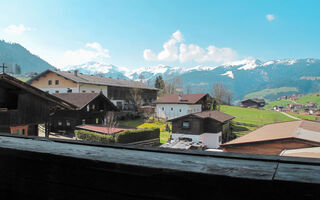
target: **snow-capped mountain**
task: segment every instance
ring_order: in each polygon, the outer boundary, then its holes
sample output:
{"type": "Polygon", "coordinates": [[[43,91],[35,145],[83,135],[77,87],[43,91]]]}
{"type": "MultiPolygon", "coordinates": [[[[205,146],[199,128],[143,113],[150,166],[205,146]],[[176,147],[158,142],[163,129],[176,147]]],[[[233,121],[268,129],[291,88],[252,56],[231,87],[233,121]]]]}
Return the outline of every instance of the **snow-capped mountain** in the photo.
{"type": "MultiPolygon", "coordinates": [[[[63,70],[73,70],[78,69],[80,72],[88,74],[101,74],[107,77],[135,80],[142,80],[152,84],[156,77],[160,75],[166,80],[178,76],[182,78],[184,86],[190,86],[193,92],[210,92],[213,84],[220,81],[225,83],[227,87],[233,91],[234,100],[240,100],[247,94],[269,88],[291,87],[295,87],[302,93],[313,92],[319,90],[320,86],[320,79],[311,77],[320,77],[320,59],[290,59],[274,60],[265,62],[255,59],[250,58],[218,66],[203,66],[201,65],[189,68],[160,65],[148,67],[142,67],[138,69],[130,70],[103,63],[93,62],[87,63],[82,65],[65,67],[63,70]]],[[[278,95],[284,95],[282,93],[278,95]]]]}

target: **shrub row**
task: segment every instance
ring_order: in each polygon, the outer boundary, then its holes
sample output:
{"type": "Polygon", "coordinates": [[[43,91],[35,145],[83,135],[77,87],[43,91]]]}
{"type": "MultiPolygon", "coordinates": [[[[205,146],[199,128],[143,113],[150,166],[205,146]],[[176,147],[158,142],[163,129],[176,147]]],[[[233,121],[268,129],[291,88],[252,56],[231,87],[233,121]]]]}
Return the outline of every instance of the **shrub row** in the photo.
{"type": "Polygon", "coordinates": [[[110,135],[106,135],[95,132],[83,130],[74,130],[76,138],[78,138],[87,141],[91,142],[104,143],[115,143],[114,136],[110,135]]]}
{"type": "Polygon", "coordinates": [[[132,129],[120,132],[115,135],[115,141],[118,143],[129,143],[136,142],[140,141],[153,139],[160,138],[160,129],[158,128],[149,128],[147,129],[132,129]]]}
{"type": "Polygon", "coordinates": [[[160,138],[160,129],[158,128],[149,128],[147,129],[132,129],[120,132],[113,135],[106,135],[99,133],[90,131],[82,130],[75,130],[75,135],[77,138],[91,142],[106,143],[115,143],[113,142],[120,143],[129,143],[153,139],[160,138]]]}

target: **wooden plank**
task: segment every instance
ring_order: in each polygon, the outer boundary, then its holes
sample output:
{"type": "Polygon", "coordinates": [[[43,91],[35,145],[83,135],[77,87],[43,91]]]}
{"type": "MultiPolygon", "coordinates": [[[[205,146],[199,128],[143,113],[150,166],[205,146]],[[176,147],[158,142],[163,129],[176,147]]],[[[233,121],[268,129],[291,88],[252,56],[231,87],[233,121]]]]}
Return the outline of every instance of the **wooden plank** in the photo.
{"type": "Polygon", "coordinates": [[[271,180],[273,176],[277,163],[273,162],[240,160],[225,158],[220,158],[201,156],[172,154],[164,153],[122,149],[70,144],[61,143],[46,141],[38,141],[30,139],[25,139],[10,137],[0,137],[0,148],[17,149],[23,151],[36,152],[85,159],[118,164],[170,170],[179,171],[184,171],[196,173],[243,178],[258,179],[271,180]]]}
{"type": "Polygon", "coordinates": [[[291,181],[307,183],[313,183],[320,184],[320,166],[318,165],[309,165],[301,164],[283,163],[279,163],[279,165],[275,174],[274,179],[274,180],[281,181],[291,181]]]}

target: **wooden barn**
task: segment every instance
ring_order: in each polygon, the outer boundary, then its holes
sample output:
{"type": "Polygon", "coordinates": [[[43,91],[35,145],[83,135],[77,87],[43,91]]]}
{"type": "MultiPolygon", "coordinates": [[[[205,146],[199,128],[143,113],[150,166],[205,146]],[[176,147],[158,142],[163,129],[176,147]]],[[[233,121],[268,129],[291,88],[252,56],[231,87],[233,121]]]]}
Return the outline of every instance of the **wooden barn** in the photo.
{"type": "Polygon", "coordinates": [[[242,101],[241,103],[241,107],[258,108],[262,108],[264,107],[266,103],[265,103],[264,99],[259,99],[253,98],[255,99],[247,99],[242,101]]]}
{"type": "Polygon", "coordinates": [[[76,110],[59,110],[52,116],[51,121],[51,131],[58,132],[73,132],[76,126],[83,124],[102,124],[107,112],[112,111],[118,111],[118,108],[101,92],[99,93],[57,93],[52,95],[62,100],[67,102],[76,107],[76,110]]]}
{"type": "Polygon", "coordinates": [[[200,141],[204,144],[209,148],[218,148],[220,144],[221,144],[230,140],[231,130],[230,122],[234,117],[224,113],[214,110],[216,111],[205,111],[197,113],[194,113],[176,118],[167,121],[172,122],[172,138],[175,139],[182,137],[187,138],[191,138],[194,143],[200,141]]]}
{"type": "Polygon", "coordinates": [[[15,78],[4,73],[0,74],[0,132],[5,133],[17,134],[22,135],[38,135],[38,125],[48,123],[50,115],[52,115],[55,110],[71,110],[75,108],[68,103],[19,80],[15,78]]]}

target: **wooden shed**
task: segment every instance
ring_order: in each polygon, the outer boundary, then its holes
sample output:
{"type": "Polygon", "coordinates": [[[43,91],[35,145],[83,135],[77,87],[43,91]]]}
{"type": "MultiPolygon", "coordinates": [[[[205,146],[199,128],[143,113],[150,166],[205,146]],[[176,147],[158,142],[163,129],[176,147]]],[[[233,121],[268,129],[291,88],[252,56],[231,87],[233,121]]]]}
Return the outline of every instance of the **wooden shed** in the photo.
{"type": "Polygon", "coordinates": [[[51,95],[25,83],[15,78],[4,73],[0,74],[0,132],[7,133],[23,135],[38,135],[38,125],[48,123],[50,115],[55,110],[72,110],[76,107],[68,103],[51,95]]]}

